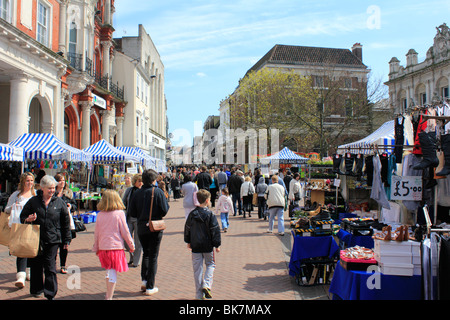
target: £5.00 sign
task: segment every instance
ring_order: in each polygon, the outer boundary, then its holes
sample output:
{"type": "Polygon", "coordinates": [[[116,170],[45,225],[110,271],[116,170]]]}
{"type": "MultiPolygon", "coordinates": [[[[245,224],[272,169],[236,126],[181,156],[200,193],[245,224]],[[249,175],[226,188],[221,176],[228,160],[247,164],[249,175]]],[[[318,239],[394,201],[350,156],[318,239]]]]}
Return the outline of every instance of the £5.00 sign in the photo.
{"type": "Polygon", "coordinates": [[[422,177],[418,176],[392,176],[391,185],[391,200],[407,200],[418,201],[422,200],[422,192],[423,188],[422,181],[422,177]]]}

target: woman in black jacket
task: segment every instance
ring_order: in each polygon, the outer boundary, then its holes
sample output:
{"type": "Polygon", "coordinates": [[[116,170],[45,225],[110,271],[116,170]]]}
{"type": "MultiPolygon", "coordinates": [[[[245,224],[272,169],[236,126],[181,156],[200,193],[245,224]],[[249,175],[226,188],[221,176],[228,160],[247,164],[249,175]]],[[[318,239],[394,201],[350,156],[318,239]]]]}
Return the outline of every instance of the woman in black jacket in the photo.
{"type": "Polygon", "coordinates": [[[56,180],[51,176],[46,175],[40,181],[41,190],[38,190],[37,195],[29,200],[24,207],[20,216],[21,223],[32,223],[40,226],[40,251],[37,257],[30,259],[31,274],[30,289],[30,293],[37,297],[44,295],[47,299],[52,300],[55,296],[57,292],[56,256],[60,244],[63,244],[66,250],[71,242],[70,217],[66,203],[60,198],[55,195],[56,180]]]}
{"type": "Polygon", "coordinates": [[[156,179],[158,175],[154,170],[149,169],[144,171],[142,175],[143,186],[139,190],[135,191],[130,201],[127,211],[130,216],[137,218],[137,223],[138,235],[142,248],[143,253],[141,273],[141,278],[142,282],[141,289],[145,295],[152,295],[158,292],[158,288],[155,285],[155,278],[157,270],[157,262],[161,240],[163,235],[163,231],[153,232],[149,231],[148,221],[149,221],[151,205],[153,201],[152,214],[152,220],[162,220],[169,210],[169,206],[163,191],[159,188],[155,186],[156,179]]]}

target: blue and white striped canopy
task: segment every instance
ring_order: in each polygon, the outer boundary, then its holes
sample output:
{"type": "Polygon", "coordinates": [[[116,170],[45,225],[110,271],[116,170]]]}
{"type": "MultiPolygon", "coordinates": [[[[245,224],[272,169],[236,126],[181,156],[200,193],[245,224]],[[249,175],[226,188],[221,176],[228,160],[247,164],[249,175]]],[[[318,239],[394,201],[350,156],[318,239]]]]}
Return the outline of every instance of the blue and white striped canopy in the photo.
{"type": "Polygon", "coordinates": [[[66,144],[61,141],[52,134],[46,133],[28,133],[22,135],[12,142],[9,143],[10,146],[22,148],[24,152],[24,156],[26,159],[37,160],[63,160],[75,162],[92,162],[92,155],[81,150],[66,144]]]}
{"type": "Polygon", "coordinates": [[[117,149],[127,154],[135,156],[141,159],[141,165],[148,169],[152,169],[156,170],[156,159],[147,154],[141,149],[137,147],[117,147],[117,149]]]}
{"type": "Polygon", "coordinates": [[[261,163],[267,164],[269,163],[276,162],[280,164],[299,164],[306,163],[309,159],[298,155],[289,149],[290,148],[285,147],[285,148],[271,156],[261,159],[261,163]]]}
{"type": "Polygon", "coordinates": [[[130,161],[139,163],[141,160],[141,158],[137,156],[123,152],[103,139],[85,149],[83,149],[84,151],[92,154],[94,163],[112,163],[130,161]]]}
{"type": "Polygon", "coordinates": [[[376,146],[380,152],[392,153],[393,149],[389,146],[395,145],[395,120],[391,120],[381,125],[378,129],[368,136],[362,139],[355,142],[339,146],[338,149],[338,154],[350,153],[355,154],[373,154],[374,152],[373,146],[376,146]]]}
{"type": "Polygon", "coordinates": [[[24,152],[22,148],[10,146],[10,145],[0,143],[0,161],[14,161],[23,162],[24,160],[24,152]]]}

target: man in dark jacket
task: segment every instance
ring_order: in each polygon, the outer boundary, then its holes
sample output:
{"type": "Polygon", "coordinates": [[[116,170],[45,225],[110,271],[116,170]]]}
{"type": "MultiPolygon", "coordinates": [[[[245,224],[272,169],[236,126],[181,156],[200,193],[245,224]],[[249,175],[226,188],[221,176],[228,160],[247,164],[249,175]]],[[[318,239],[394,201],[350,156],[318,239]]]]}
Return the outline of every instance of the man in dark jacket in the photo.
{"type": "Polygon", "coordinates": [[[193,181],[194,183],[197,182],[197,186],[199,190],[202,189],[209,191],[210,191],[210,187],[213,181],[210,174],[207,172],[207,168],[206,166],[202,166],[201,168],[201,172],[198,174],[196,176],[193,181]]]}
{"type": "Polygon", "coordinates": [[[169,210],[169,206],[163,191],[155,185],[156,179],[158,175],[155,171],[150,169],[143,172],[142,177],[143,186],[134,192],[131,198],[127,212],[129,216],[137,218],[137,223],[138,235],[142,248],[143,254],[141,272],[142,283],[141,288],[145,295],[152,295],[159,291],[155,284],[155,279],[157,268],[157,261],[160,245],[162,239],[163,231],[151,232],[148,225],[150,214],[151,202],[153,204],[151,220],[162,220],[169,210]]]}
{"type": "Polygon", "coordinates": [[[239,215],[242,215],[242,204],[240,194],[241,185],[243,184],[244,180],[242,176],[243,176],[243,172],[237,169],[236,173],[232,172],[227,184],[232,199],[234,211],[234,215],[235,217],[238,209],[239,211],[239,215]],[[238,203],[236,206],[236,202],[238,203]]]}
{"type": "Polygon", "coordinates": [[[71,242],[70,217],[66,203],[59,197],[55,195],[56,180],[51,176],[46,175],[40,181],[41,190],[38,190],[37,195],[31,198],[25,205],[21,212],[20,217],[21,223],[32,223],[40,226],[40,251],[37,257],[29,259],[31,270],[30,293],[37,297],[43,295],[50,301],[56,296],[58,288],[57,282],[56,263],[56,258],[59,246],[63,244],[66,250],[71,242]]]}
{"type": "Polygon", "coordinates": [[[184,241],[188,244],[188,248],[192,250],[192,259],[194,274],[194,278],[196,289],[196,299],[208,298],[212,298],[211,292],[211,288],[213,280],[213,273],[215,268],[214,253],[214,248],[216,248],[216,252],[220,252],[221,238],[219,225],[215,216],[208,208],[211,196],[209,192],[205,190],[199,190],[197,193],[197,198],[200,204],[189,215],[185,222],[184,241]],[[205,274],[203,276],[203,262],[206,266],[205,274]]]}

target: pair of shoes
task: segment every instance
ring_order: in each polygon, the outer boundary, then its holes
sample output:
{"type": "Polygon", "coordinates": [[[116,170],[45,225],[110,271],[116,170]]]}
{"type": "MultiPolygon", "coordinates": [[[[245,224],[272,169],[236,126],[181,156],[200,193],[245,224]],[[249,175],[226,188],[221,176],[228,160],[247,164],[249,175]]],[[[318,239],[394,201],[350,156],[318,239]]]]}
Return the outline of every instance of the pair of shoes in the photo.
{"type": "Polygon", "coordinates": [[[152,288],[154,289],[146,289],[144,293],[144,295],[148,295],[149,296],[154,294],[158,292],[159,291],[157,287],[152,288]]]}
{"type": "Polygon", "coordinates": [[[209,288],[205,287],[202,290],[202,291],[204,294],[205,298],[210,299],[212,298],[211,290],[209,288]]]}
{"type": "Polygon", "coordinates": [[[35,298],[40,298],[44,297],[44,293],[42,292],[40,293],[31,293],[31,295],[35,298]]]}
{"type": "Polygon", "coordinates": [[[67,268],[64,266],[62,266],[60,272],[63,274],[67,274],[67,268]]]}
{"type": "Polygon", "coordinates": [[[251,216],[250,212],[248,216],[251,217],[251,216]]]}
{"type": "Polygon", "coordinates": [[[272,233],[272,230],[269,230],[268,228],[267,233],[272,233]]]}
{"type": "Polygon", "coordinates": [[[143,280],[141,286],[141,291],[144,292],[146,291],[146,287],[147,281],[143,280]]]}
{"type": "Polygon", "coordinates": [[[284,232],[279,232],[278,235],[283,236],[284,236],[284,232]]]}

